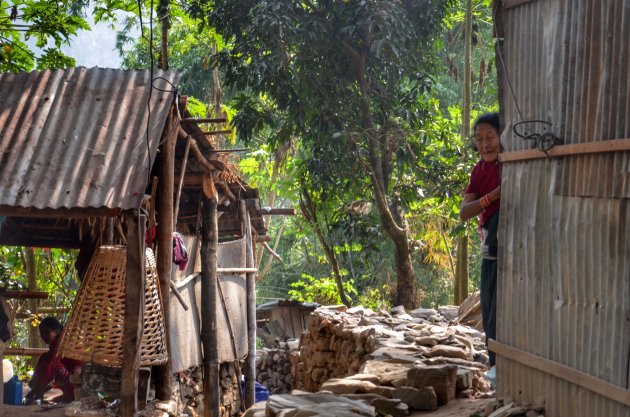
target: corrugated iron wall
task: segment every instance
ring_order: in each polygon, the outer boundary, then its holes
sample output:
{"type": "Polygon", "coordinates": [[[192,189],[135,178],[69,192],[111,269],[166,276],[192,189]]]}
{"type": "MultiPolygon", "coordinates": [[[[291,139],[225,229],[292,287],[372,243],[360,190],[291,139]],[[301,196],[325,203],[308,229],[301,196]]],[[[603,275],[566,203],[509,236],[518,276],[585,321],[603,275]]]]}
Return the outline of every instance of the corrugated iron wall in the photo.
{"type": "MultiPolygon", "coordinates": [[[[502,169],[498,319],[498,342],[564,365],[625,389],[629,388],[630,358],[630,208],[630,151],[540,159],[505,163],[502,169]]],[[[531,148],[533,143],[523,141],[511,132],[513,124],[522,120],[542,119],[553,123],[551,130],[569,144],[630,138],[630,0],[534,0],[522,2],[499,1],[495,13],[495,24],[503,41],[497,61],[499,71],[501,112],[505,128],[502,139],[506,152],[531,148]]],[[[535,370],[504,357],[498,357],[498,394],[535,402],[546,401],[547,417],[629,417],[629,407],[549,374],[535,370]]]]}

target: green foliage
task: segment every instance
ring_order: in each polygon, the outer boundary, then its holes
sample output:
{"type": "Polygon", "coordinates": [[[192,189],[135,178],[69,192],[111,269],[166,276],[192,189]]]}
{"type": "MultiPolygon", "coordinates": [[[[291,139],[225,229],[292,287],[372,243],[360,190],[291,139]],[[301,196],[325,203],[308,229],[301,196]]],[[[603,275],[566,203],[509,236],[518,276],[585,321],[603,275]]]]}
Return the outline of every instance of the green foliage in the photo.
{"type": "Polygon", "coordinates": [[[384,285],[380,288],[375,288],[369,287],[365,288],[359,296],[357,304],[371,309],[375,311],[384,310],[388,310],[392,308],[391,301],[393,288],[386,285],[384,285]]]}
{"type": "Polygon", "coordinates": [[[25,0],[10,1],[0,0],[0,72],[10,72],[29,71],[36,67],[39,71],[46,68],[67,68],[75,65],[74,59],[63,54],[60,49],[63,44],[68,44],[71,38],[76,35],[79,30],[89,30],[89,26],[80,14],[83,4],[80,0],[69,1],[25,0]],[[36,46],[43,49],[43,54],[38,58],[25,42],[34,37],[36,46]]]}
{"type": "MultiPolygon", "coordinates": [[[[60,313],[54,315],[63,323],[66,321],[69,310],[75,298],[79,286],[79,282],[74,265],[76,260],[77,252],[63,249],[34,249],[35,273],[37,280],[37,290],[49,292],[48,298],[38,302],[38,307],[45,307],[51,309],[62,309],[60,313]]],[[[28,282],[26,270],[26,263],[25,248],[0,246],[0,274],[2,274],[2,286],[13,289],[23,290],[28,289],[28,282]]],[[[36,328],[44,315],[40,314],[34,314],[26,300],[10,300],[12,310],[27,314],[29,318],[16,320],[14,324],[14,336],[10,343],[15,347],[29,346],[28,336],[29,328],[36,328]]],[[[10,357],[17,375],[24,377],[31,366],[26,357],[10,357]]]]}
{"type": "MultiPolygon", "coordinates": [[[[293,289],[288,292],[291,300],[303,302],[305,301],[314,302],[324,305],[331,305],[342,304],[334,279],[329,277],[316,278],[303,272],[299,280],[290,284],[293,289]]],[[[349,296],[356,296],[357,292],[353,286],[353,280],[351,279],[344,282],[344,289],[349,296]]]]}

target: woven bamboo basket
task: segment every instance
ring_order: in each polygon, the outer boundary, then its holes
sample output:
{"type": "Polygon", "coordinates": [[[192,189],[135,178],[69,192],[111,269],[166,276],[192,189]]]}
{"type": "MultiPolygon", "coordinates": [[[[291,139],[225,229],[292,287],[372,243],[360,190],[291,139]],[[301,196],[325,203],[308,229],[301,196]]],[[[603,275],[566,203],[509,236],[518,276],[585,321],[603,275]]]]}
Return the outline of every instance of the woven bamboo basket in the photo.
{"type": "MultiPolygon", "coordinates": [[[[59,351],[62,356],[89,363],[113,367],[122,367],[125,313],[126,246],[102,246],[97,248],[90,262],[84,279],[79,290],[71,317],[64,330],[60,344],[59,351]]],[[[144,330],[142,336],[140,366],[150,366],[164,364],[168,359],[161,297],[155,259],[151,250],[146,249],[146,278],[144,324],[144,330]]]]}

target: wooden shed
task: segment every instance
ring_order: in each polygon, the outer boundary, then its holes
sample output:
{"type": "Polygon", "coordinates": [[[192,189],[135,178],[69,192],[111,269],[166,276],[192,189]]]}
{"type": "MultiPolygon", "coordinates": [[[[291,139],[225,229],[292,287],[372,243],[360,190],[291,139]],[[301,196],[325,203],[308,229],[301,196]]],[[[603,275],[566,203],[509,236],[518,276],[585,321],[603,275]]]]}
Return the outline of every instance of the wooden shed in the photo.
{"type": "MultiPolygon", "coordinates": [[[[247,304],[235,313],[247,319],[247,395],[253,400],[255,341],[255,271],[252,247],[256,239],[264,241],[267,237],[257,192],[242,182],[224,150],[218,148],[212,137],[223,132],[225,119],[193,119],[186,110],[186,99],[177,92],[178,73],[163,71],[129,71],[95,68],[74,69],[0,75],[0,245],[74,248],[80,249],[77,265],[81,277],[97,245],[125,243],[127,247],[124,319],[124,352],[122,360],[121,417],[130,417],[135,414],[140,339],[143,323],[146,230],[156,230],[155,244],[161,299],[168,301],[172,290],[179,294],[173,282],[173,233],[175,229],[200,238],[201,317],[206,415],[219,415],[218,350],[215,312],[219,303],[218,274],[230,274],[247,282],[247,304]],[[219,237],[224,241],[244,239],[247,254],[239,258],[241,263],[221,271],[221,260],[217,258],[219,237]]],[[[172,379],[172,351],[169,347],[169,361],[158,369],[157,398],[170,400],[172,379]]],[[[163,303],[163,325],[169,335],[169,303],[163,303]]]]}
{"type": "Polygon", "coordinates": [[[624,417],[630,415],[630,86],[630,2],[623,0],[501,0],[494,4],[494,22],[498,40],[496,59],[499,82],[499,98],[503,131],[501,214],[499,233],[499,258],[497,340],[489,344],[497,354],[497,394],[531,402],[544,402],[547,417],[624,417]]]}

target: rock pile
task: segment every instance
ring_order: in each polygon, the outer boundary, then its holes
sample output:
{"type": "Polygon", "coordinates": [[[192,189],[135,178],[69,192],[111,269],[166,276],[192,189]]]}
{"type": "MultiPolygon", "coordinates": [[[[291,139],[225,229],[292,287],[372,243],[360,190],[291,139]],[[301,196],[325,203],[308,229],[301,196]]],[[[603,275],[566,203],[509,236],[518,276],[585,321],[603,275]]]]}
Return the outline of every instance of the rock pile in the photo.
{"type": "Polygon", "coordinates": [[[353,400],[329,394],[321,393],[315,394],[295,391],[293,395],[274,395],[270,397],[269,401],[258,403],[245,412],[244,417],[329,417],[333,415],[336,417],[376,417],[376,413],[374,407],[366,404],[365,402],[353,400]]]}
{"type": "Polygon", "coordinates": [[[264,348],[256,351],[256,380],[269,389],[270,394],[280,394],[290,392],[293,388],[293,377],[291,371],[292,367],[291,360],[291,356],[297,353],[298,344],[297,340],[285,342],[279,342],[279,348],[264,348]]]}
{"type": "Polygon", "coordinates": [[[407,314],[401,306],[389,312],[375,312],[361,307],[332,309],[321,307],[309,317],[308,332],[302,335],[299,353],[293,368],[296,388],[308,391],[327,391],[350,398],[365,400],[380,412],[394,416],[405,416],[412,410],[429,410],[434,409],[456,397],[469,397],[489,390],[490,386],[483,376],[483,372],[487,370],[487,352],[480,332],[470,327],[449,324],[449,320],[457,316],[457,308],[444,309],[440,312],[430,309],[418,309],[407,314]]]}
{"type": "Polygon", "coordinates": [[[532,404],[524,402],[520,402],[514,401],[510,398],[502,398],[487,404],[481,415],[484,417],[544,417],[544,408],[543,401],[539,404],[532,404]]]}
{"type": "MultiPolygon", "coordinates": [[[[177,416],[181,416],[196,417],[203,416],[203,385],[202,374],[203,372],[201,367],[194,367],[178,373],[176,383],[174,384],[173,397],[176,401],[177,407],[177,416]]],[[[221,363],[219,373],[220,397],[220,412],[222,417],[238,416],[241,410],[241,400],[239,392],[238,376],[235,367],[233,363],[221,363]]]]}

